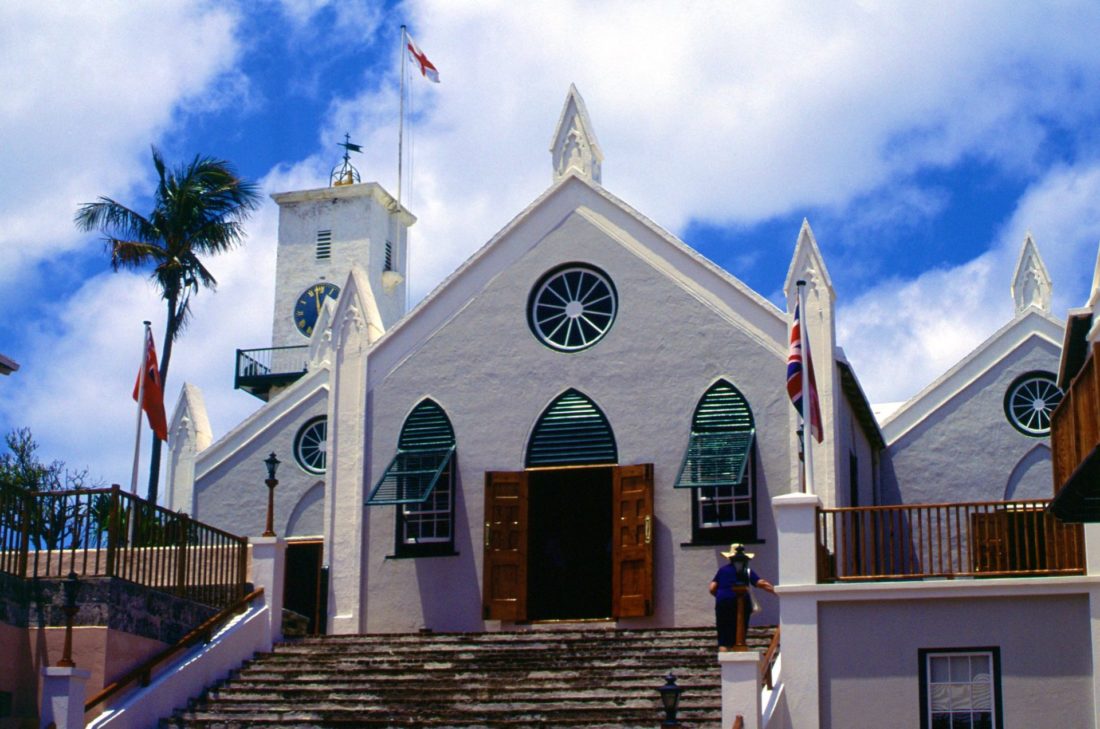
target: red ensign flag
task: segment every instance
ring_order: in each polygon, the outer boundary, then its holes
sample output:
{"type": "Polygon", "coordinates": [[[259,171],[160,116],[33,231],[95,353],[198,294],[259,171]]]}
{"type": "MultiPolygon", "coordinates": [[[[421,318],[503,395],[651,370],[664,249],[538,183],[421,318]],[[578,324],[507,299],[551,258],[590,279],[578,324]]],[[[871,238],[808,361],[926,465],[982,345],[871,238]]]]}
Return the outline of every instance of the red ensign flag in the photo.
{"type": "Polygon", "coordinates": [[[146,332],[146,345],[142,364],[135,382],[132,397],[137,402],[141,390],[142,380],[144,376],[144,388],[142,395],[141,407],[146,414],[149,425],[157,438],[163,441],[167,441],[167,424],[164,406],[163,393],[155,347],[151,332],[147,327],[146,332]]]}

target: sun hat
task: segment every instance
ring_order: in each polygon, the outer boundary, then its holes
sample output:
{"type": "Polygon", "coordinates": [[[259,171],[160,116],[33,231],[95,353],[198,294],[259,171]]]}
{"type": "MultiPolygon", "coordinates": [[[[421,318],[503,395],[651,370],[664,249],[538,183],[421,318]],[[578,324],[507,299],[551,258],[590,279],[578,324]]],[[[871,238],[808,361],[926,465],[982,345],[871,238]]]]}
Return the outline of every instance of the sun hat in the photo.
{"type": "MultiPolygon", "coordinates": [[[[728,558],[732,558],[736,553],[739,548],[743,550],[743,544],[739,543],[734,543],[733,545],[732,543],[728,552],[721,552],[722,556],[728,558]]],[[[744,552],[745,556],[750,559],[754,558],[754,553],[744,552]]]]}

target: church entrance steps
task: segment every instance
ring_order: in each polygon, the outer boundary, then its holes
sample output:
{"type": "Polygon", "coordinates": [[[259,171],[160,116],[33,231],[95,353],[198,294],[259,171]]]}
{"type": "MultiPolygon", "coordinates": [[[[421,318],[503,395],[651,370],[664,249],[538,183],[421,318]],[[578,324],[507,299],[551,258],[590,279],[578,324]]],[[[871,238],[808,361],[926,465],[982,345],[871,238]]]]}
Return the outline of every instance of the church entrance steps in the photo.
{"type": "MultiPolygon", "coordinates": [[[[713,628],[634,630],[586,629],[540,629],[518,632],[433,634],[386,634],[311,638],[278,645],[273,652],[256,656],[230,680],[208,691],[193,707],[161,722],[161,726],[230,729],[249,727],[388,727],[399,726],[467,728],[574,727],[621,729],[658,726],[664,715],[657,690],[670,670],[683,690],[679,719],[684,727],[717,727],[721,713],[720,675],[713,628]]],[[[773,629],[752,628],[749,646],[764,651],[773,629]]]]}

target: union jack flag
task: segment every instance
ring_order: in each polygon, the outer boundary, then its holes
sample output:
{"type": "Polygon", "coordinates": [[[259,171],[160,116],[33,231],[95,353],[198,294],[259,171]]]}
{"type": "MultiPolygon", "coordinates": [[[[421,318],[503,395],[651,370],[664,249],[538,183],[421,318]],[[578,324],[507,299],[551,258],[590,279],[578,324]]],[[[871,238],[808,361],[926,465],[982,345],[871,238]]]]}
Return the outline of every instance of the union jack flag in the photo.
{"type": "MultiPolygon", "coordinates": [[[[790,332],[790,343],[787,364],[787,391],[794,407],[805,418],[802,401],[803,356],[801,338],[801,329],[799,305],[796,304],[793,322],[790,332]]],[[[819,444],[823,439],[822,422],[811,354],[807,340],[805,359],[809,373],[810,425],[811,434],[819,444]]]]}

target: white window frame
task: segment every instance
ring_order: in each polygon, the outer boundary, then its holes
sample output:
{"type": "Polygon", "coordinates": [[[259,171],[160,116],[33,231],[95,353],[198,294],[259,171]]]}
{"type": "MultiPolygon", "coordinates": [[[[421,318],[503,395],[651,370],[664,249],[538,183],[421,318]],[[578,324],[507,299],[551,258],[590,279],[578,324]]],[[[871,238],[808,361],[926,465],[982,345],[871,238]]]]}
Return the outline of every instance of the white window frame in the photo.
{"type": "Polygon", "coordinates": [[[400,538],[401,544],[408,546],[421,544],[450,543],[453,539],[453,467],[454,461],[452,456],[428,498],[424,503],[400,504],[401,514],[401,531],[400,538]],[[427,537],[423,536],[423,529],[418,530],[418,536],[409,537],[409,525],[415,524],[421,527],[429,523],[434,523],[437,527],[434,534],[427,537]],[[441,524],[443,529],[438,529],[441,524]]]}
{"type": "Polygon", "coordinates": [[[935,714],[961,715],[973,718],[975,713],[988,711],[991,717],[990,728],[999,729],[1003,728],[1003,718],[1001,714],[1001,685],[999,650],[995,648],[962,648],[958,649],[929,649],[920,651],[922,678],[921,729],[938,729],[933,719],[935,714]],[[956,700],[970,705],[936,710],[935,701],[939,686],[946,686],[946,693],[956,695],[956,700]],[[951,660],[968,659],[967,680],[957,680],[952,671],[951,660]],[[976,680],[972,663],[974,658],[987,660],[988,669],[987,680],[976,680]],[[934,662],[938,660],[948,661],[947,681],[934,681],[934,662]],[[979,689],[979,695],[987,693],[988,708],[973,706],[974,688],[979,689]]]}

